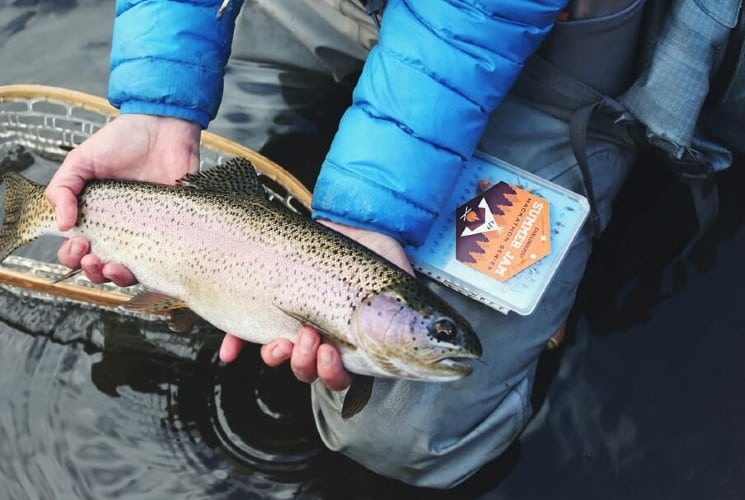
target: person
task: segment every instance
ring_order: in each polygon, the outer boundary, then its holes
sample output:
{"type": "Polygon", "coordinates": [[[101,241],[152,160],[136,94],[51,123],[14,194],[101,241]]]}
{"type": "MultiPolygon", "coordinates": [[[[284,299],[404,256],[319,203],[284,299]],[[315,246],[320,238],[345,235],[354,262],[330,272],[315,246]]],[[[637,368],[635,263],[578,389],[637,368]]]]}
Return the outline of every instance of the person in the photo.
{"type": "MultiPolygon", "coordinates": [[[[363,243],[408,272],[413,272],[403,246],[420,244],[461,170],[477,147],[584,194],[586,185],[570,151],[566,117],[509,92],[525,63],[549,33],[566,0],[441,0],[388,0],[378,30],[363,23],[350,30],[338,4],[350,6],[356,2],[252,0],[243,5],[242,28],[263,29],[258,25],[270,18],[296,43],[305,39],[308,26],[321,19],[338,47],[310,51],[313,63],[338,77],[351,72],[350,60],[364,60],[351,105],[344,114],[316,184],[313,199],[313,218],[363,243]],[[376,33],[374,42],[361,35],[376,33]]],[[[354,376],[344,370],[338,352],[309,327],[300,330],[296,346],[284,339],[262,346],[262,358],[270,367],[289,362],[297,379],[312,384],[312,404],[317,427],[324,443],[376,472],[418,486],[449,488],[462,482],[508,447],[531,417],[530,397],[538,358],[549,338],[565,323],[591,249],[592,231],[586,227],[575,241],[536,311],[529,316],[505,315],[437,285],[430,285],[468,317],[484,344],[484,362],[468,377],[446,385],[398,380],[379,380],[366,410],[346,422],[340,418],[342,395],[354,376]]],[[[114,177],[170,184],[199,168],[199,136],[218,110],[235,23],[243,2],[232,0],[221,18],[215,19],[221,0],[143,2],[117,1],[112,47],[109,100],[122,114],[69,153],[45,191],[55,209],[60,231],[76,224],[78,194],[89,179],[114,177]]],[[[635,148],[614,132],[599,130],[588,144],[593,171],[603,168],[603,176],[594,176],[594,198],[603,226],[609,218],[610,205],[634,158],[635,148]]],[[[136,278],[120,264],[101,261],[82,238],[70,238],[59,248],[59,261],[72,268],[81,267],[92,281],[131,285],[136,278]]],[[[242,343],[228,332],[220,349],[220,358],[228,363],[237,357],[242,343]]],[[[279,36],[250,39],[258,45],[284,39],[279,36]]]]}

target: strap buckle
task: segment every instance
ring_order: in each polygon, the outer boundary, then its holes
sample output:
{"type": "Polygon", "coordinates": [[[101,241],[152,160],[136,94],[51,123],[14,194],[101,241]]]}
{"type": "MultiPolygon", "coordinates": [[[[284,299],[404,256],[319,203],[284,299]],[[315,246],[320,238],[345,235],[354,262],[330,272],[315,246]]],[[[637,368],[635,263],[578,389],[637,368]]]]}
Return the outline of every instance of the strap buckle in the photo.
{"type": "Polygon", "coordinates": [[[360,0],[360,2],[363,6],[365,8],[365,12],[372,17],[374,22],[377,29],[380,29],[381,14],[386,4],[386,0],[360,0]]]}
{"type": "Polygon", "coordinates": [[[688,183],[712,180],[715,175],[715,171],[712,165],[701,157],[698,151],[690,147],[683,148],[664,138],[654,135],[649,138],[649,143],[663,153],[666,157],[666,163],[670,171],[678,180],[688,183]]]}

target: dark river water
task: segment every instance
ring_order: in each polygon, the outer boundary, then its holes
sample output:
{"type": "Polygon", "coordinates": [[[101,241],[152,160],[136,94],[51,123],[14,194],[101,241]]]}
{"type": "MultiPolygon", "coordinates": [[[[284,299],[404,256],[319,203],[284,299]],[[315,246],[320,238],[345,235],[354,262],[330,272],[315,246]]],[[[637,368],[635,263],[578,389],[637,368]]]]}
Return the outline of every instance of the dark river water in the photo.
{"type": "MultiPolygon", "coordinates": [[[[306,385],[295,382],[286,369],[272,370],[263,367],[254,348],[245,349],[237,362],[224,367],[215,360],[221,334],[204,326],[190,336],[173,335],[160,321],[133,318],[87,306],[33,299],[0,288],[0,499],[101,498],[316,498],[373,499],[390,497],[516,499],[550,498],[745,499],[745,362],[745,330],[740,314],[745,293],[744,161],[720,176],[721,218],[696,246],[689,259],[676,258],[690,231],[691,211],[685,192],[644,157],[619,197],[614,221],[598,244],[581,287],[563,346],[542,356],[534,403],[538,413],[518,442],[461,487],[446,493],[410,488],[378,476],[323,448],[314,430],[306,385]]],[[[310,187],[340,114],[348,101],[349,89],[318,75],[233,59],[229,65],[224,102],[210,130],[257,150],[286,167],[310,187]]],[[[86,0],[0,0],[0,83],[44,83],[105,95],[113,2],[86,0]]],[[[58,240],[44,239],[23,254],[53,262],[58,240]]],[[[23,174],[42,180],[50,178],[56,163],[38,158],[23,174]]]]}

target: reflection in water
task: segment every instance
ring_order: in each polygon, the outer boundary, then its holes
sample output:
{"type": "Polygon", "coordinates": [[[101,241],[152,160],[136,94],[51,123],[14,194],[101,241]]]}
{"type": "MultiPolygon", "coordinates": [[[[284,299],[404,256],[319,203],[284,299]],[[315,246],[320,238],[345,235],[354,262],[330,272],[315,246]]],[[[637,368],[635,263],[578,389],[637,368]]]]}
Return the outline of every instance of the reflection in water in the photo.
{"type": "MultiPolygon", "coordinates": [[[[139,318],[89,304],[73,302],[1,285],[0,363],[4,370],[0,399],[8,402],[7,411],[0,413],[0,437],[4,437],[0,465],[0,485],[13,498],[29,494],[45,497],[101,498],[119,496],[163,498],[168,496],[229,497],[235,494],[258,498],[287,498],[321,491],[312,466],[323,451],[310,413],[308,385],[297,382],[286,367],[272,371],[260,363],[256,346],[247,347],[235,363],[221,367],[216,354],[222,334],[207,325],[200,325],[187,334],[172,334],[164,320],[139,318]]],[[[16,144],[3,144],[2,172],[17,171],[41,183],[48,181],[58,162],[34,156],[16,144]]],[[[52,261],[60,238],[43,238],[19,250],[15,254],[43,261],[52,261]]]]}
{"type": "Polygon", "coordinates": [[[169,333],[165,322],[148,322],[85,306],[19,296],[17,290],[1,290],[0,308],[3,312],[0,360],[4,375],[0,380],[0,400],[7,402],[0,418],[0,485],[14,499],[33,492],[44,498],[108,498],[112,497],[163,498],[171,495],[205,497],[235,493],[262,498],[288,498],[303,490],[316,489],[310,470],[312,460],[322,452],[309,412],[307,386],[291,380],[287,371],[259,369],[257,350],[249,347],[234,365],[222,368],[216,361],[216,350],[222,334],[204,325],[186,335],[169,333]]]}

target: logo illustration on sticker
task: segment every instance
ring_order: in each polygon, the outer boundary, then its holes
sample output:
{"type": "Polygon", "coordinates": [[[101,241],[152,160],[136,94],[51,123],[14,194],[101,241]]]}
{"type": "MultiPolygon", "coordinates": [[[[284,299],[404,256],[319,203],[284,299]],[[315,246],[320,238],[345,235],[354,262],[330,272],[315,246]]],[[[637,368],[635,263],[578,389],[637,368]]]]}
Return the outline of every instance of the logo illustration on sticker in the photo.
{"type": "Polygon", "coordinates": [[[478,211],[472,209],[466,205],[461,217],[466,221],[467,225],[460,234],[460,236],[469,236],[475,234],[491,231],[501,231],[502,228],[496,224],[493,213],[491,211],[485,198],[482,198],[478,206],[478,211]],[[480,222],[480,225],[476,225],[475,222],[480,222]]]}
{"type": "Polygon", "coordinates": [[[500,281],[505,281],[550,253],[549,202],[527,191],[503,182],[499,182],[457,209],[456,214],[456,259],[500,281]]]}

